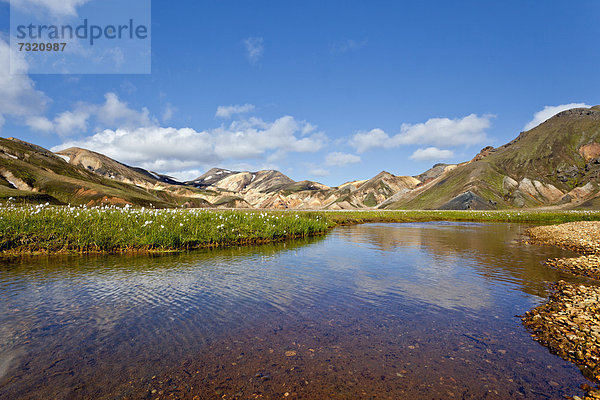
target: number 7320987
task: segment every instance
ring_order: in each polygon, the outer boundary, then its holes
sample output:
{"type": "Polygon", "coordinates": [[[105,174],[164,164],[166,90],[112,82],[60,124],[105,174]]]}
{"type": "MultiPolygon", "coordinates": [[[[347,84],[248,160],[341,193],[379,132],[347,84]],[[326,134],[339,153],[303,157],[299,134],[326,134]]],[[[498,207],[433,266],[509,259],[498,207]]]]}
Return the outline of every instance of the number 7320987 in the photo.
{"type": "Polygon", "coordinates": [[[26,42],[18,43],[19,51],[36,52],[42,52],[46,51],[47,52],[54,51],[56,52],[61,51],[61,52],[65,50],[67,44],[66,42],[60,43],[47,43],[41,42],[43,43],[33,42],[34,43],[26,42]]]}

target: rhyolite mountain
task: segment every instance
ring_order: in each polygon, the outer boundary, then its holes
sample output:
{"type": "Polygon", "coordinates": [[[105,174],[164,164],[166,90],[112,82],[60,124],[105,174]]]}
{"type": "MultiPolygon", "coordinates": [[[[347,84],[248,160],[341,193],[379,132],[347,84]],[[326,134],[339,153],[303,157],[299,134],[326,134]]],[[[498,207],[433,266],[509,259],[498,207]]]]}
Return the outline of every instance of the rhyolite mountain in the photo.
{"type": "MultiPolygon", "coordinates": [[[[126,166],[99,154],[85,151],[81,153],[97,160],[93,165],[87,160],[81,163],[75,152],[68,152],[71,156],[54,153],[41,147],[13,138],[0,138],[0,198],[5,200],[11,198],[16,202],[48,202],[54,204],[84,204],[89,205],[112,204],[122,205],[129,204],[162,207],[172,207],[184,205],[201,207],[210,205],[199,195],[178,195],[175,190],[163,190],[142,185],[126,183],[134,177],[139,184],[137,171],[126,166]],[[113,172],[106,172],[106,166],[116,167],[113,172]],[[124,171],[126,178],[116,171],[124,171]]],[[[178,186],[167,185],[174,188],[178,186]]],[[[197,189],[185,189],[191,191],[197,189]]]]}
{"type": "Polygon", "coordinates": [[[412,191],[398,196],[384,207],[394,209],[487,209],[550,206],[560,208],[596,208],[600,203],[598,199],[598,178],[600,171],[600,105],[590,108],[578,108],[561,112],[533,129],[522,133],[513,141],[495,149],[488,146],[471,161],[456,166],[446,167],[444,172],[412,191]]]}
{"type": "Polygon", "coordinates": [[[268,170],[253,172],[213,168],[194,180],[183,182],[162,174],[126,165],[99,153],[79,148],[70,148],[54,153],[41,147],[14,138],[0,139],[0,200],[12,197],[13,201],[97,205],[106,204],[166,207],[194,207],[290,209],[494,209],[539,207],[564,209],[600,207],[599,179],[600,173],[600,106],[565,110],[499,148],[486,147],[471,160],[460,164],[437,164],[418,176],[397,176],[385,171],[368,180],[347,182],[337,187],[331,187],[312,181],[295,181],[278,171],[268,170]]]}

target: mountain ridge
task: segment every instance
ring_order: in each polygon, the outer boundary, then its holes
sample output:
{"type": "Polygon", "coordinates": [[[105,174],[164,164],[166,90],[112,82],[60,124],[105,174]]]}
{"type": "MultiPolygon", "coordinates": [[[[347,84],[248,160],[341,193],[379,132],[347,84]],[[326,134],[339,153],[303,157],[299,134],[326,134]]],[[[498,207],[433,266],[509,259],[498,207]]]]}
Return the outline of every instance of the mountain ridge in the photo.
{"type": "Polygon", "coordinates": [[[166,175],[136,167],[132,167],[99,153],[79,148],[69,148],[54,153],[42,147],[14,138],[0,139],[0,199],[11,197],[33,202],[46,201],[56,204],[126,204],[163,207],[255,208],[278,209],[489,209],[542,207],[559,209],[582,208],[597,208],[600,204],[598,180],[600,176],[600,106],[563,111],[530,130],[521,133],[513,140],[497,148],[486,146],[470,160],[459,164],[435,164],[428,170],[416,176],[397,176],[384,170],[370,179],[346,182],[336,187],[330,187],[321,183],[307,180],[296,182],[278,170],[236,171],[220,168],[212,168],[194,180],[182,182],[166,175]]]}

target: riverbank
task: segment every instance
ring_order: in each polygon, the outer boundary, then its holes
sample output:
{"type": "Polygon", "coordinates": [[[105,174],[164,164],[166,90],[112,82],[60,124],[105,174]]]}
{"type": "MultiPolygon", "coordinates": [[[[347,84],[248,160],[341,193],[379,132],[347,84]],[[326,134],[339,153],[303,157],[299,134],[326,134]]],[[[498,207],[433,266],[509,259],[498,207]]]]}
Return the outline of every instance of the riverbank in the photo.
{"type": "Polygon", "coordinates": [[[364,223],[389,222],[416,222],[439,221],[475,222],[494,222],[546,224],[556,224],[577,221],[600,221],[600,211],[559,211],[527,210],[507,210],[489,211],[469,210],[465,211],[459,210],[347,210],[343,211],[302,211],[310,215],[318,215],[328,219],[338,225],[348,225],[364,223]]]}
{"type": "MultiPolygon", "coordinates": [[[[596,383],[600,383],[600,287],[570,284],[560,280],[552,286],[553,292],[548,302],[526,313],[521,319],[536,341],[549,348],[551,352],[576,364],[587,378],[596,383]]],[[[527,230],[526,234],[530,237],[530,243],[555,246],[581,253],[581,257],[546,260],[546,265],[560,270],[567,271],[575,275],[600,279],[600,222],[573,222],[559,225],[534,227],[527,230]]],[[[600,389],[587,387],[586,399],[600,399],[600,389]]]]}
{"type": "MultiPolygon", "coordinates": [[[[569,284],[563,281],[559,281],[553,285],[553,292],[547,303],[526,313],[522,320],[524,324],[532,334],[536,341],[549,348],[551,352],[576,364],[587,378],[596,383],[600,383],[600,315],[599,311],[600,299],[600,287],[569,284]]],[[[593,399],[600,399],[600,390],[589,387],[586,398],[593,399]]]]}
{"type": "Polygon", "coordinates": [[[126,207],[69,207],[38,205],[0,207],[0,255],[10,256],[36,254],[90,253],[154,253],[184,251],[202,248],[257,244],[325,234],[335,226],[380,222],[409,222],[442,221],[538,223],[556,223],[569,221],[600,220],[600,212],[592,211],[547,212],[541,211],[383,211],[376,210],[356,211],[295,211],[249,210],[173,209],[137,209],[126,207]]]}
{"type": "Polygon", "coordinates": [[[526,232],[534,243],[555,246],[575,251],[584,254],[600,254],[600,222],[596,221],[581,221],[579,222],[564,223],[559,225],[535,227],[531,228],[526,232]]]}
{"type": "Polygon", "coordinates": [[[535,244],[556,246],[574,251],[584,255],[574,258],[569,258],[553,259],[546,261],[546,265],[553,268],[569,272],[575,275],[590,277],[596,279],[600,279],[600,222],[586,221],[588,222],[572,222],[559,225],[534,227],[527,230],[526,233],[530,238],[530,242],[535,244]]]}

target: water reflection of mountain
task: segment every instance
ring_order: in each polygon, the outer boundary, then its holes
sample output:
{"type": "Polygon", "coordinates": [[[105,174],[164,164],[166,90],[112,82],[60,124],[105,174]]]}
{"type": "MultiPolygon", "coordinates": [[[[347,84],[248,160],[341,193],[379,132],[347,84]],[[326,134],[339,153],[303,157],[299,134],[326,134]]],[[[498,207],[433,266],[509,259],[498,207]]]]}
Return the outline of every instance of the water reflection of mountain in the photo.
{"type": "MultiPolygon", "coordinates": [[[[547,258],[573,256],[572,252],[555,248],[526,245],[520,241],[527,226],[520,224],[509,224],[501,223],[495,224],[432,222],[431,223],[387,224],[371,224],[355,226],[337,232],[342,238],[359,246],[365,246],[383,253],[393,253],[404,256],[413,252],[424,251],[430,256],[429,265],[421,265],[423,273],[438,275],[445,270],[452,276],[452,269],[456,273],[467,267],[489,282],[503,280],[518,286],[526,293],[545,298],[547,294],[547,283],[561,279],[576,280],[575,278],[546,267],[542,264],[547,258]]],[[[463,275],[457,276],[458,280],[467,278],[463,275]]],[[[463,282],[456,282],[460,287],[463,282]]]]}

